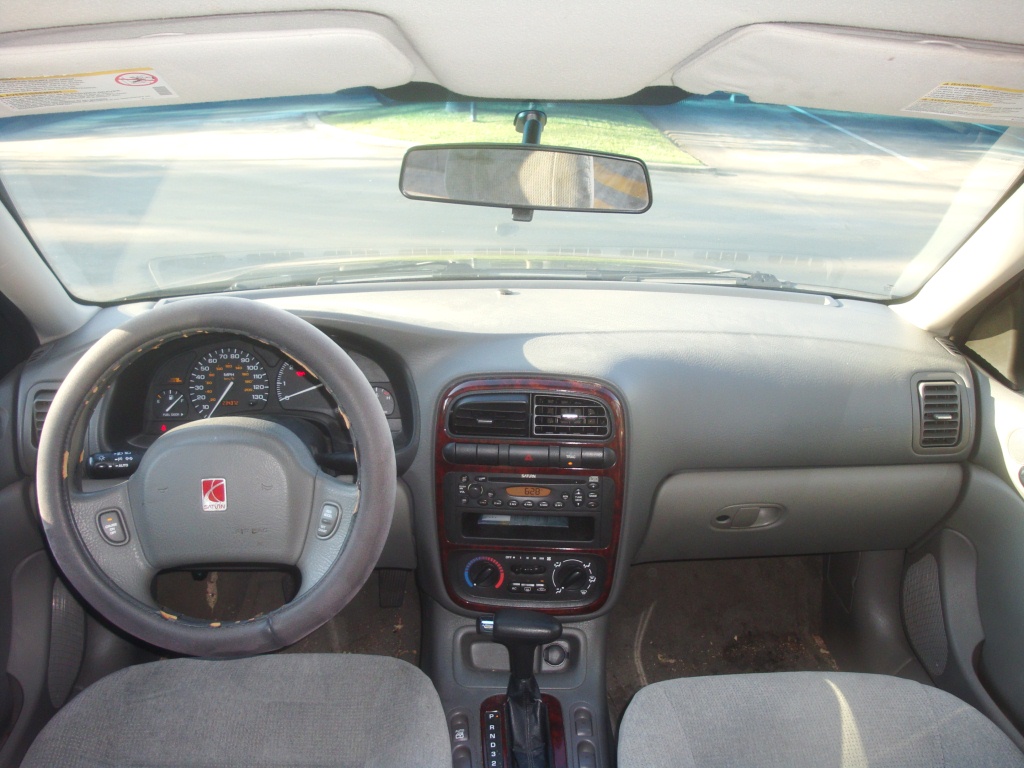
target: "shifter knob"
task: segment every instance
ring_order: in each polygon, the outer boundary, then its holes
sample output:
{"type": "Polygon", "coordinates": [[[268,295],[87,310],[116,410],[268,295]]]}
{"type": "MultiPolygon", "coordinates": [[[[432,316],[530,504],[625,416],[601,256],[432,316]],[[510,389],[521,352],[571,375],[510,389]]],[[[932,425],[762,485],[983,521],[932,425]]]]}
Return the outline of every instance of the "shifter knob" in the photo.
{"type": "Polygon", "coordinates": [[[509,652],[511,676],[516,679],[527,679],[533,677],[533,662],[536,648],[560,637],[562,633],[562,623],[555,617],[533,611],[509,608],[500,610],[492,615],[486,615],[478,619],[477,628],[480,634],[490,636],[492,640],[506,646],[509,652]]]}
{"type": "Polygon", "coordinates": [[[477,626],[479,634],[490,635],[495,642],[503,643],[507,641],[520,642],[532,645],[541,645],[559,638],[562,633],[561,621],[552,616],[533,611],[509,608],[499,610],[495,614],[482,616],[478,619],[477,626]]]}

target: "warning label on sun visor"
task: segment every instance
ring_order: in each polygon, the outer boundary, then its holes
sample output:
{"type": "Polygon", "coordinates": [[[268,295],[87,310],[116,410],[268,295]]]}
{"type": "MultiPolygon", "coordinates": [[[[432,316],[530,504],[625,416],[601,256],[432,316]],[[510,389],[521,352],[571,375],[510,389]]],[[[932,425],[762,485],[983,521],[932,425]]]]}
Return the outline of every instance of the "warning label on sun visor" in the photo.
{"type": "Polygon", "coordinates": [[[173,98],[177,95],[152,69],[140,69],[38,77],[12,78],[0,78],[0,104],[12,111],[20,111],[91,104],[111,104],[119,102],[131,102],[135,103],[173,98]]]}
{"type": "Polygon", "coordinates": [[[1024,90],[1011,89],[975,84],[948,82],[942,84],[904,109],[904,111],[999,122],[1024,122],[1024,90]]]}

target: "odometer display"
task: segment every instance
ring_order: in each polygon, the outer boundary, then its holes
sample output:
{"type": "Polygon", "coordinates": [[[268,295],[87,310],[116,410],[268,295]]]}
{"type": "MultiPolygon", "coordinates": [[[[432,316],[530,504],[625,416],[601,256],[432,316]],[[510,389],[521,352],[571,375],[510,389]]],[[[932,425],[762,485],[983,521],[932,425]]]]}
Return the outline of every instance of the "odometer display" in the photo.
{"type": "Polygon", "coordinates": [[[189,378],[189,398],[198,415],[203,418],[225,414],[238,414],[262,409],[267,403],[270,391],[269,379],[265,367],[252,353],[232,347],[223,347],[208,352],[192,367],[189,378]]]}

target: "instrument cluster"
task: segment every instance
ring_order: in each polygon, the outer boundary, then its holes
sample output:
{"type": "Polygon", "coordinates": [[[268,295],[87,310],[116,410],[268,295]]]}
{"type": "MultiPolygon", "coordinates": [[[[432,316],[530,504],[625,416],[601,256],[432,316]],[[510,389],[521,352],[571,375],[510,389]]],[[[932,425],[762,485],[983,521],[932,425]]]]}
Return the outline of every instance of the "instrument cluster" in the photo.
{"type": "MultiPolygon", "coordinates": [[[[151,378],[145,406],[144,431],[149,434],[160,434],[184,422],[230,415],[317,415],[333,419],[336,415],[334,404],[321,383],[312,373],[269,347],[240,340],[201,345],[176,354],[158,366],[151,378]]],[[[349,351],[350,356],[371,383],[393,432],[401,432],[401,416],[393,387],[383,369],[369,357],[349,351]]]]}

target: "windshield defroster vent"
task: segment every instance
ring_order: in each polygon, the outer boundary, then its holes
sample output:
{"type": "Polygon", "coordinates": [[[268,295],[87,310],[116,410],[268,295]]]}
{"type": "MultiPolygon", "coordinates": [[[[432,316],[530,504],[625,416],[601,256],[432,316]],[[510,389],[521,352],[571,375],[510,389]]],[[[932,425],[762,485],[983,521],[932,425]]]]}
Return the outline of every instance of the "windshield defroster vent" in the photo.
{"type": "Polygon", "coordinates": [[[42,429],[46,417],[53,400],[55,398],[56,392],[52,390],[39,390],[34,395],[32,407],[32,446],[38,448],[42,429]]]}
{"type": "Polygon", "coordinates": [[[954,447],[960,442],[962,422],[960,392],[958,385],[952,381],[925,381],[918,384],[920,412],[920,447],[925,448],[954,447]]]}
{"type": "Polygon", "coordinates": [[[611,421],[606,406],[598,400],[583,397],[538,395],[534,397],[533,419],[535,436],[541,437],[591,438],[596,439],[607,438],[611,432],[611,421]]]}
{"type": "Polygon", "coordinates": [[[529,395],[522,393],[495,393],[489,394],[467,395],[458,399],[452,407],[449,418],[449,430],[453,435],[464,436],[525,437],[529,435],[529,395]]]}

